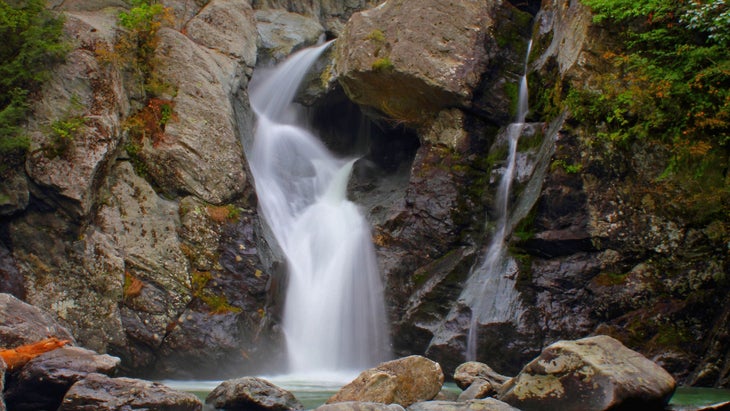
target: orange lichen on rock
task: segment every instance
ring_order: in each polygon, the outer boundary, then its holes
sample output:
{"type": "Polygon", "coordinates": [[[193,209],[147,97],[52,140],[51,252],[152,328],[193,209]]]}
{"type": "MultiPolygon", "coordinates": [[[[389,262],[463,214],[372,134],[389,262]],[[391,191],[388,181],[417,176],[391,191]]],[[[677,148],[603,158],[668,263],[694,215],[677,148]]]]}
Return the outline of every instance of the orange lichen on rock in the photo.
{"type": "Polygon", "coordinates": [[[0,358],[3,359],[7,366],[8,370],[12,370],[16,368],[21,367],[34,358],[46,352],[48,352],[64,346],[70,342],[70,340],[60,340],[54,337],[29,344],[20,346],[12,349],[0,349],[0,358]]]}

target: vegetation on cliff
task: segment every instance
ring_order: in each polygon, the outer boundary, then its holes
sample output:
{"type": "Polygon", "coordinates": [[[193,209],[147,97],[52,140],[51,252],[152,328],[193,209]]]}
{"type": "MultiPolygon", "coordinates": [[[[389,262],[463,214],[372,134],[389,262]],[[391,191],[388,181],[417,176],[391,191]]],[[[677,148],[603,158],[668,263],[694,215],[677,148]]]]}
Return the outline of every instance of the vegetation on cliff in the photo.
{"type": "Polygon", "coordinates": [[[607,53],[602,57],[615,68],[600,75],[596,84],[589,88],[571,90],[567,96],[567,102],[575,117],[583,123],[595,125],[597,137],[617,149],[627,148],[637,141],[670,155],[664,173],[659,176],[659,194],[671,199],[698,223],[730,217],[730,189],[728,175],[728,159],[730,155],[730,54],[726,51],[730,41],[730,9],[723,0],[695,1],[644,0],[639,3],[625,0],[583,0],[595,13],[594,21],[612,31],[619,30],[620,48],[607,53]]]}
{"type": "Polygon", "coordinates": [[[49,76],[52,65],[62,60],[68,49],[61,37],[64,20],[45,9],[45,0],[28,0],[10,1],[0,0],[0,36],[3,40],[0,46],[0,165],[0,170],[21,161],[29,146],[29,139],[23,135],[21,126],[29,112],[29,98],[49,76]]]}

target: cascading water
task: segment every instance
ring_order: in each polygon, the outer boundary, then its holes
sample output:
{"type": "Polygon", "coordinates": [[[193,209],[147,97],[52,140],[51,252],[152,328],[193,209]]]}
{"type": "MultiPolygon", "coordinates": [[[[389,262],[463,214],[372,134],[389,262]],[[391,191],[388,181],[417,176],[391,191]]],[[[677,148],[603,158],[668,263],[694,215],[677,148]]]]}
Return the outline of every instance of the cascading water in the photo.
{"type": "Polygon", "coordinates": [[[521,309],[519,303],[514,276],[509,274],[515,272],[514,262],[505,258],[505,241],[508,234],[509,208],[510,192],[515,170],[515,163],[518,141],[523,131],[528,110],[527,64],[532,44],[530,40],[527,49],[523,74],[520,81],[516,122],[509,125],[506,132],[509,145],[507,164],[499,185],[496,200],[496,225],[491,242],[481,263],[477,266],[473,267],[464,290],[470,290],[462,295],[462,299],[467,306],[471,308],[471,315],[467,339],[466,360],[476,360],[478,329],[479,324],[502,322],[515,318],[521,309]]]}
{"type": "Polygon", "coordinates": [[[250,87],[250,103],[258,119],[252,147],[247,154],[253,176],[262,214],[286,257],[288,268],[288,282],[282,326],[286,336],[290,372],[294,374],[310,374],[364,369],[390,357],[382,288],[368,224],[356,205],[346,199],[347,183],[355,160],[341,160],[334,157],[317,138],[299,123],[296,106],[292,102],[300,84],[309,69],[330,43],[298,52],[272,71],[255,77],[250,87]]]}

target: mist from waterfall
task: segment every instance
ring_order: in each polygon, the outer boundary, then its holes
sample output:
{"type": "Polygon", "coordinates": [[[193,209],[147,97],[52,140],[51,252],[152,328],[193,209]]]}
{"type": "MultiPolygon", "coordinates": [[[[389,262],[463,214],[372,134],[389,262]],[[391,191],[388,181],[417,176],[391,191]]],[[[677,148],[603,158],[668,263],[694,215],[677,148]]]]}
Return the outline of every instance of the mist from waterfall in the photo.
{"type": "Polygon", "coordinates": [[[355,159],[344,160],[334,157],[317,137],[307,130],[293,101],[300,84],[310,68],[330,44],[326,44],[298,52],[272,70],[264,73],[256,71],[250,87],[250,103],[257,117],[257,125],[252,146],[246,153],[254,180],[261,213],[286,258],[288,279],[282,325],[286,338],[290,373],[309,374],[362,370],[390,357],[383,291],[368,223],[356,205],[347,199],[346,189],[355,159]]]}
{"type": "Polygon", "coordinates": [[[514,262],[506,257],[506,239],[509,233],[508,228],[511,186],[514,176],[518,141],[525,127],[525,121],[528,111],[527,63],[531,49],[531,40],[527,48],[523,74],[520,81],[516,121],[508,126],[506,133],[509,145],[507,162],[497,191],[495,212],[496,222],[492,238],[484,257],[478,265],[473,267],[466,284],[461,299],[472,310],[467,337],[466,359],[472,361],[476,359],[479,324],[506,322],[516,318],[521,309],[515,284],[517,269],[514,262]]]}

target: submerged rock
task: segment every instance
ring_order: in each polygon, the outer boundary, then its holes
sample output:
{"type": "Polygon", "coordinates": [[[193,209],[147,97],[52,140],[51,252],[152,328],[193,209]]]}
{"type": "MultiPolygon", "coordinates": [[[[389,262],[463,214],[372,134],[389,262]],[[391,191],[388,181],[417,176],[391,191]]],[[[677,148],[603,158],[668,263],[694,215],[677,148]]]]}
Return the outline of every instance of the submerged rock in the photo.
{"type": "Polygon", "coordinates": [[[403,407],[397,404],[387,404],[371,402],[360,402],[353,401],[349,402],[344,402],[332,404],[325,404],[315,409],[315,411],[404,411],[403,407]]]}
{"type": "Polygon", "coordinates": [[[202,402],[193,394],[176,391],[162,384],[130,378],[111,378],[101,374],[89,374],[87,377],[74,384],[66,394],[58,411],[79,411],[158,410],[193,411],[202,411],[202,402]]]}
{"type": "Polygon", "coordinates": [[[432,400],[439,392],[444,380],[444,376],[439,364],[421,356],[415,355],[379,364],[379,366],[363,372],[354,380],[345,386],[327,401],[327,404],[351,401],[377,402],[387,404],[397,404],[406,407],[416,402],[432,400]]]}
{"type": "Polygon", "coordinates": [[[224,409],[228,411],[245,411],[254,409],[264,411],[283,411],[304,409],[303,405],[296,399],[292,393],[277,386],[264,379],[253,377],[245,377],[237,379],[225,381],[219,385],[207,396],[205,403],[211,405],[217,409],[224,409]]]}
{"type": "Polygon", "coordinates": [[[476,399],[463,402],[439,401],[435,401],[421,402],[414,404],[407,408],[407,411],[519,411],[518,409],[513,407],[508,404],[493,398],[488,398],[484,399],[476,399]]]}
{"type": "Polygon", "coordinates": [[[662,409],[668,402],[674,392],[676,384],[672,376],[663,369],[640,354],[627,348],[618,341],[608,336],[596,336],[574,341],[559,341],[546,348],[540,356],[525,366],[520,374],[506,384],[500,399],[525,411],[536,410],[553,409],[582,411],[605,410],[623,407],[645,407],[649,409],[662,409]]]}

